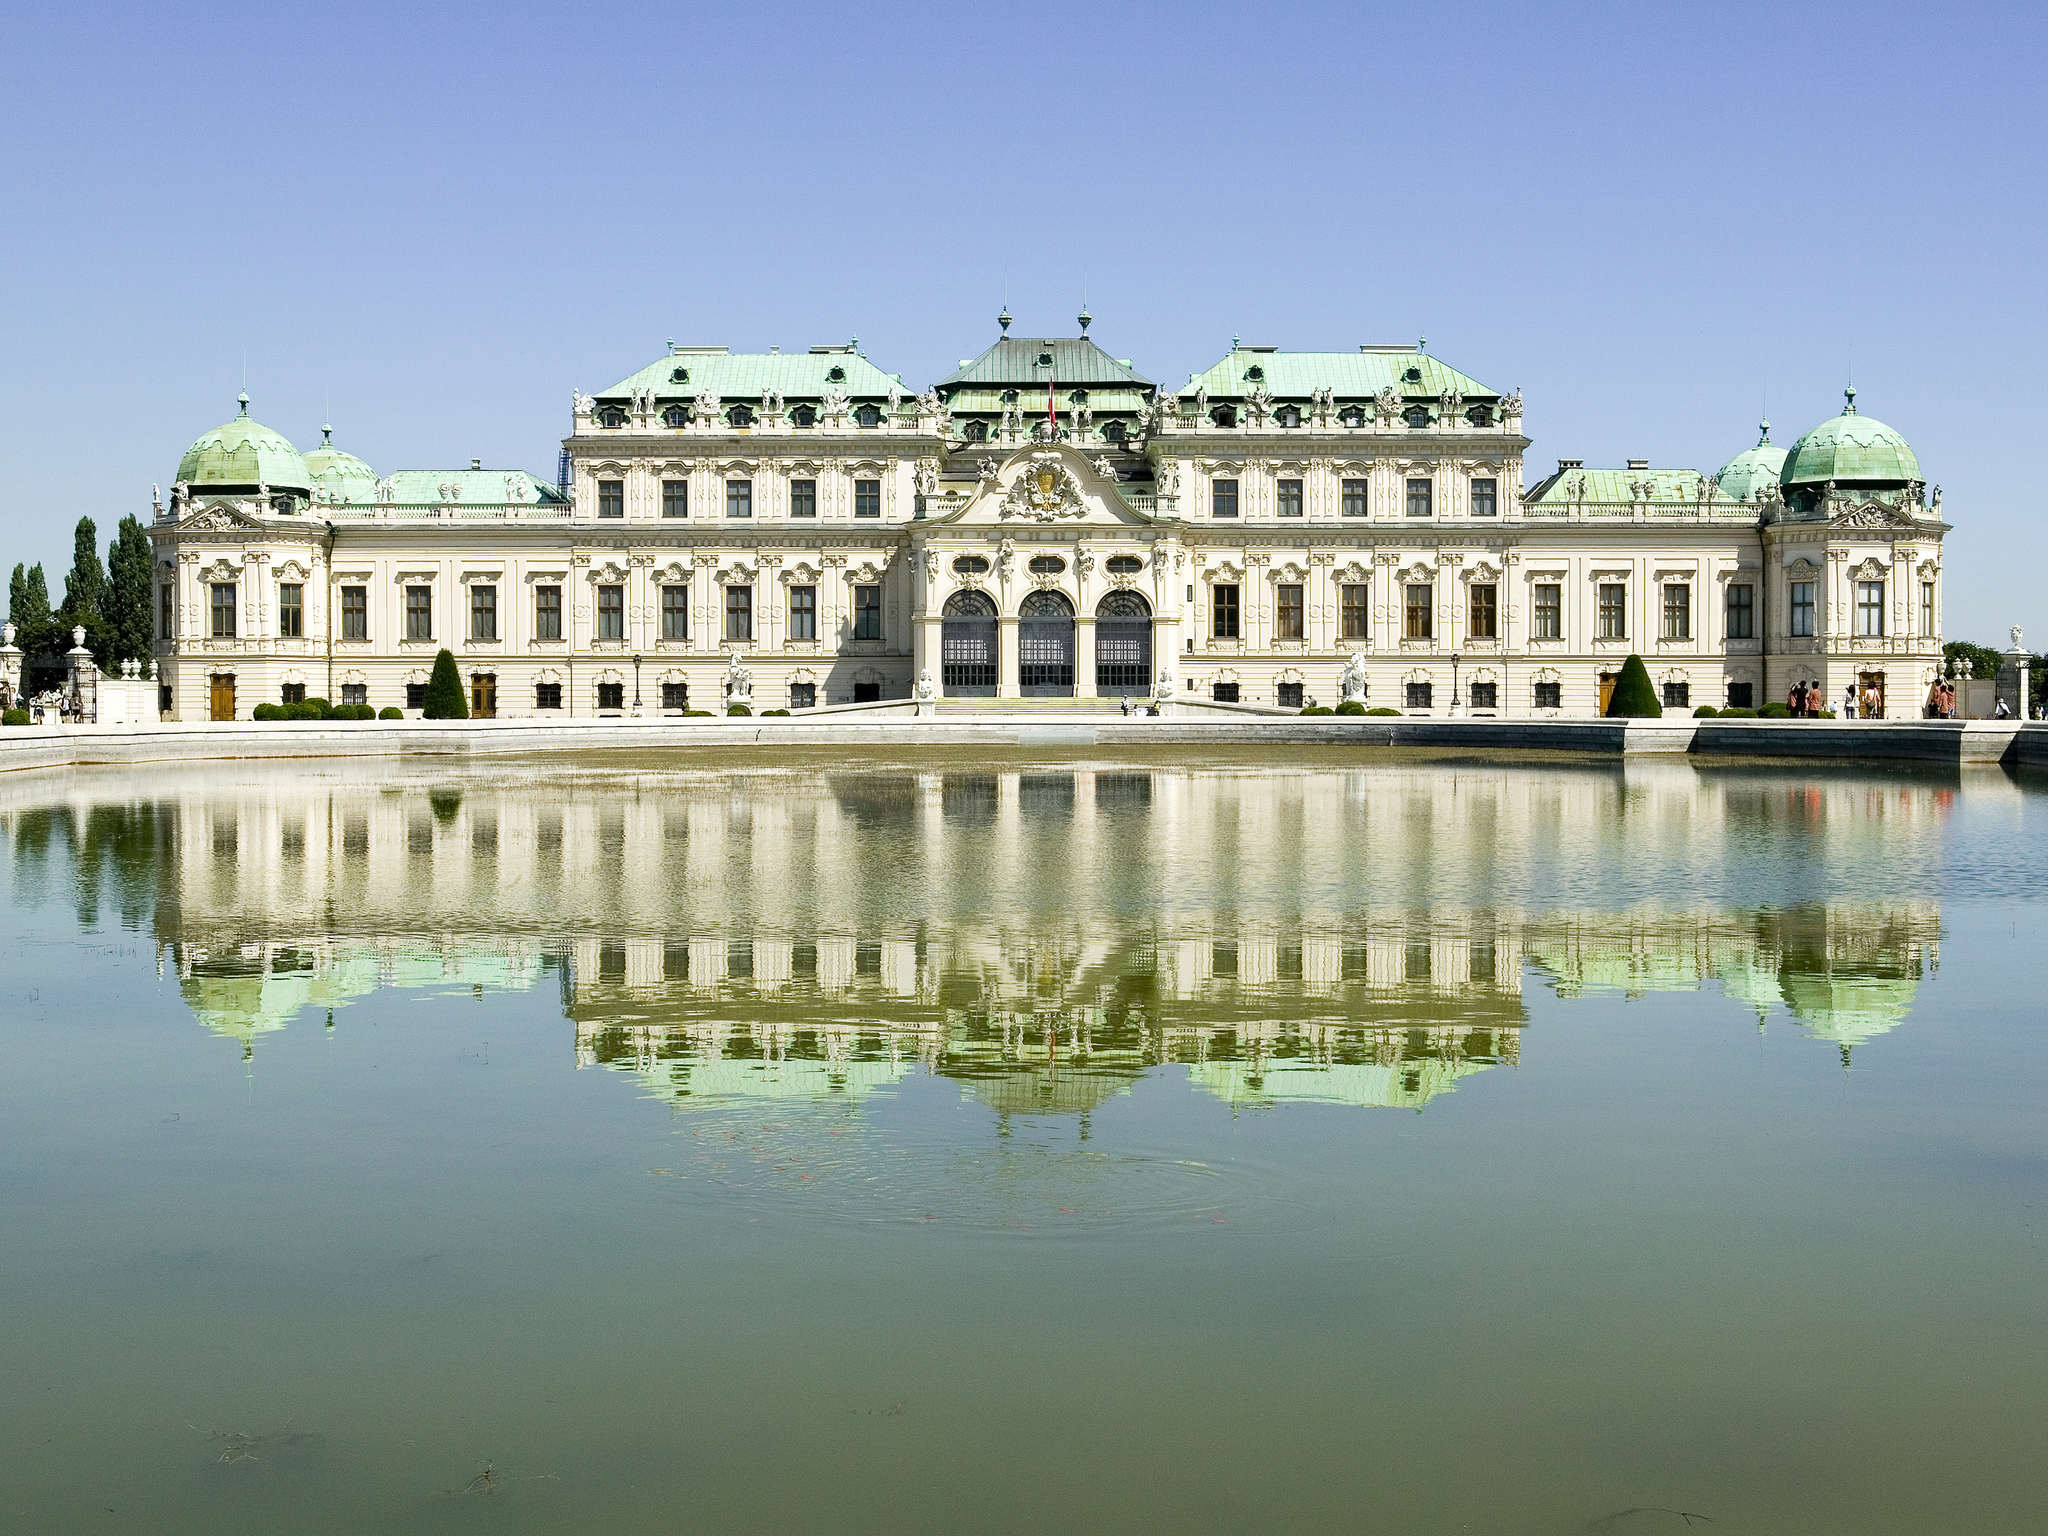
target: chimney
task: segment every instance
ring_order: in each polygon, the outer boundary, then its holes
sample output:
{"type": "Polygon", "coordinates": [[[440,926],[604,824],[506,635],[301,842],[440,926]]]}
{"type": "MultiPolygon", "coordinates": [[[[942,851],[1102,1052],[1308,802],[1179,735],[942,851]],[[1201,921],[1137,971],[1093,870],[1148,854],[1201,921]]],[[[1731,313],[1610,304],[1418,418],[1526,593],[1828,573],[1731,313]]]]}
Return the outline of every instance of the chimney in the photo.
{"type": "Polygon", "coordinates": [[[482,467],[480,458],[474,456],[469,464],[472,471],[481,470],[482,467]]]}
{"type": "Polygon", "coordinates": [[[1566,459],[1560,458],[1558,462],[1558,469],[1559,473],[1583,468],[1583,459],[1566,459]]]}
{"type": "Polygon", "coordinates": [[[1626,466],[1629,470],[1636,471],[1646,470],[1650,467],[1647,459],[1630,458],[1627,462],[1626,466]]]}

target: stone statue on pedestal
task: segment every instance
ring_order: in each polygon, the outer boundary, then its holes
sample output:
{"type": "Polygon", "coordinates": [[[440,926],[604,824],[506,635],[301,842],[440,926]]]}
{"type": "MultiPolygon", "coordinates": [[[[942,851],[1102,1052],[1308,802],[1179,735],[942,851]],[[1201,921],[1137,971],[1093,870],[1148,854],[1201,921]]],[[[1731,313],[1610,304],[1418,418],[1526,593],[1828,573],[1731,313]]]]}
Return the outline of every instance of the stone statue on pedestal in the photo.
{"type": "Polygon", "coordinates": [[[1346,703],[1353,702],[1364,703],[1367,691],[1366,667],[1362,654],[1355,651],[1349,657],[1340,677],[1340,702],[1346,703]]]}

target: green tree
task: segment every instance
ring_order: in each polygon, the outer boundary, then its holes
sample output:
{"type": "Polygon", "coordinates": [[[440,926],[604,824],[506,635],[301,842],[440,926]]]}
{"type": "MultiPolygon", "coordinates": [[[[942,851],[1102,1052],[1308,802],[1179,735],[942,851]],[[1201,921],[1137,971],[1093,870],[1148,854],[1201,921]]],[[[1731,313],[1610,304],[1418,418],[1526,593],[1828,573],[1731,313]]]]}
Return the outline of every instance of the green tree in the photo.
{"type": "Polygon", "coordinates": [[[82,626],[86,632],[86,644],[103,667],[108,659],[106,617],[107,580],[98,549],[96,527],[91,517],[80,517],[74,531],[74,562],[67,579],[64,600],[58,611],[61,630],[82,626]]]}
{"type": "Polygon", "coordinates": [[[1963,641],[1950,641],[1942,647],[1945,660],[1954,661],[1962,677],[1990,680],[1996,677],[2003,658],[1996,649],[1963,641]]]}
{"type": "Polygon", "coordinates": [[[1605,715],[1610,718],[1661,718],[1662,707],[1643,660],[1639,655],[1631,654],[1626,660],[1613,688],[1605,715]]]}
{"type": "Polygon", "coordinates": [[[105,615],[108,630],[110,661],[147,660],[152,652],[153,551],[148,534],[138,519],[130,515],[123,517],[108,555],[108,586],[105,615]]]}
{"type": "Polygon", "coordinates": [[[427,719],[467,719],[469,715],[466,698],[455,660],[450,651],[444,647],[438,652],[426,690],[423,715],[427,719]]]}
{"type": "Polygon", "coordinates": [[[31,657],[45,653],[54,647],[58,626],[50,608],[46,580],[40,563],[30,567],[16,566],[10,584],[9,618],[17,628],[16,644],[31,657]]]}

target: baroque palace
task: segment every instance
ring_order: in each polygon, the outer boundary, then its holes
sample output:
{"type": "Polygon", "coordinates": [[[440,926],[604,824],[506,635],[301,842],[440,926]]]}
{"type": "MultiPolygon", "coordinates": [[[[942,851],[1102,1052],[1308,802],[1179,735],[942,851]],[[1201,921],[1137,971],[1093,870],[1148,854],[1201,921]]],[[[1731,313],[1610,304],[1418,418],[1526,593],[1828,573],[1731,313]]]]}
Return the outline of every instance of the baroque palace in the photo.
{"type": "Polygon", "coordinates": [[[1917,716],[1942,660],[1941,510],[1905,440],[1854,403],[1782,449],[1763,436],[1716,473],[1568,460],[1525,485],[1523,401],[1405,345],[1310,353],[1242,344],[1174,390],[1096,345],[1084,310],[1077,337],[999,339],[920,394],[868,360],[857,341],[788,353],[677,346],[610,388],[576,395],[556,481],[482,466],[383,474],[324,439],[308,454],[242,412],[192,445],[155,517],[161,705],[171,719],[244,718],[256,704],[306,698],[418,709],[436,651],[454,652],[477,715],[595,715],[720,710],[737,677],[759,710],[904,698],[1166,698],[1294,708],[1348,698],[1416,713],[1596,715],[1626,655],[1640,652],[1668,707],[1762,705],[1800,682],[1875,691],[1887,716],[1917,716]]]}

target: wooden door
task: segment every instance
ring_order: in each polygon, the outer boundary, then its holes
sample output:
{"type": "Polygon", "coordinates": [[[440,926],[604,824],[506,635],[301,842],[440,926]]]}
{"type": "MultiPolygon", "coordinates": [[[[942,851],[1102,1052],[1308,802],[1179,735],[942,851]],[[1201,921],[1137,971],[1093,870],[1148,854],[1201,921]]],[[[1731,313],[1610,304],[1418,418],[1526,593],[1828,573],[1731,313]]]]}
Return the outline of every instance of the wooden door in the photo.
{"type": "Polygon", "coordinates": [[[1857,681],[1859,706],[1862,700],[1865,690],[1874,690],[1875,698],[1872,708],[1872,718],[1884,718],[1885,673],[1881,671],[1867,671],[1859,673],[1857,681]]]}
{"type": "Polygon", "coordinates": [[[491,718],[495,717],[496,693],[496,683],[495,674],[473,673],[472,679],[471,718],[491,718]]]}
{"type": "Polygon", "coordinates": [[[212,674],[211,679],[211,719],[217,721],[232,721],[235,717],[235,676],[231,674],[212,674]]]}
{"type": "Polygon", "coordinates": [[[1616,683],[1619,674],[1611,672],[1601,672],[1598,679],[1599,714],[1604,717],[1609,706],[1616,683]]]}

